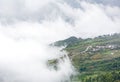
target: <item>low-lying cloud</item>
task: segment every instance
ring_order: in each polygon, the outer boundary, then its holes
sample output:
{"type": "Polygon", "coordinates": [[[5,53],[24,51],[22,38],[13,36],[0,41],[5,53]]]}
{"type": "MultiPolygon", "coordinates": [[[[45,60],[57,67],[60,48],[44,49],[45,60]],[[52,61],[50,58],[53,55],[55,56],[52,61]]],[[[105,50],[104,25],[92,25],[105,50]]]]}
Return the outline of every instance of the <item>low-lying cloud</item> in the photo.
{"type": "MultiPolygon", "coordinates": [[[[46,27],[44,30],[44,24],[42,25],[38,23],[32,23],[24,22],[20,23],[20,22],[13,25],[3,26],[1,24],[0,33],[0,51],[0,70],[3,74],[0,78],[1,80],[2,78],[3,82],[60,82],[65,80],[69,80],[70,75],[73,73],[73,69],[71,64],[69,58],[66,57],[65,59],[58,64],[59,68],[57,71],[53,69],[52,70],[47,67],[47,61],[53,59],[58,59],[62,56],[66,55],[66,53],[64,52],[60,52],[60,50],[61,49],[48,47],[48,44],[53,41],[56,37],[52,38],[54,35],[54,33],[49,32],[49,27],[46,27]]],[[[52,29],[50,30],[54,32],[54,29],[52,29]]]]}
{"type": "Polygon", "coordinates": [[[68,0],[43,0],[45,1],[37,0],[0,0],[0,69],[1,73],[0,76],[3,81],[4,82],[60,82],[66,80],[68,80],[70,76],[73,72],[73,69],[71,64],[69,58],[65,58],[65,60],[60,62],[59,65],[59,70],[50,70],[46,65],[47,60],[55,58],[59,58],[62,55],[67,54],[64,52],[60,52],[58,48],[54,48],[48,47],[48,44],[52,43],[52,42],[72,36],[83,37],[81,38],[93,37],[104,34],[110,34],[118,32],[120,32],[120,7],[118,6],[105,5],[101,4],[94,3],[90,3],[86,1],[78,0],[70,0],[68,3],[68,0]]]}
{"type": "MultiPolygon", "coordinates": [[[[61,25],[67,24],[72,28],[68,28],[68,30],[74,30],[74,35],[80,37],[92,37],[103,34],[107,34],[112,33],[119,32],[120,28],[119,29],[120,23],[120,7],[116,5],[109,5],[93,3],[89,3],[89,1],[77,0],[69,0],[71,1],[63,0],[43,0],[45,1],[35,0],[13,0],[8,1],[6,0],[0,0],[0,21],[5,24],[17,22],[15,21],[27,21],[43,23],[51,21],[53,22],[55,21],[59,21],[59,24],[58,23],[57,22],[56,28],[61,26],[59,25],[60,23],[61,25]]],[[[61,28],[62,28],[64,27],[62,25],[61,28]]],[[[73,32],[70,34],[73,35],[73,32]]],[[[64,28],[65,30],[67,27],[64,28]]],[[[119,1],[118,2],[119,4],[119,1]]]]}

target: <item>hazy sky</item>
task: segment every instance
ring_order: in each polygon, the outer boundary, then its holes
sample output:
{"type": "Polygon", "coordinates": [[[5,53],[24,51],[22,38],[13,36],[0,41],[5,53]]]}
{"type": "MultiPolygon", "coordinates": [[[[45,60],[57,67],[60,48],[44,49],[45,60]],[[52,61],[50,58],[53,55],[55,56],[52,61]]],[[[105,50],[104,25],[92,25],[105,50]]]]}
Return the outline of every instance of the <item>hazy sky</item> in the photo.
{"type": "MultiPolygon", "coordinates": [[[[41,24],[46,23],[49,21],[50,24],[51,22],[53,26],[49,27],[52,29],[54,27],[60,29],[64,32],[65,30],[65,33],[69,31],[69,30],[73,32],[67,34],[70,36],[74,35],[80,37],[93,37],[98,35],[111,33],[120,32],[120,9],[119,5],[118,5],[120,2],[119,0],[112,1],[114,0],[94,0],[94,2],[90,0],[43,0],[45,1],[37,0],[0,0],[0,20],[2,24],[6,24],[21,21],[29,21],[37,22],[41,24]],[[55,25],[56,20],[58,25],[55,25]],[[60,26],[61,25],[63,26],[60,26]],[[69,26],[66,26],[67,25],[69,26]]],[[[46,28],[45,26],[44,28],[46,28]]],[[[64,36],[66,36],[65,34],[64,36]]]]}

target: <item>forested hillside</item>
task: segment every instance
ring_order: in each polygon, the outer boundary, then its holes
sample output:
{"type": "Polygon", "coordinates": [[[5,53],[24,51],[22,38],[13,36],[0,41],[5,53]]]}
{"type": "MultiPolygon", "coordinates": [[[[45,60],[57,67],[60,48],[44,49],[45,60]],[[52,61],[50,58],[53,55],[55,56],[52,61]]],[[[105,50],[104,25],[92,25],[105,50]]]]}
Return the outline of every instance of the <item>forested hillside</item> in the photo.
{"type": "Polygon", "coordinates": [[[65,50],[69,53],[68,55],[70,58],[72,62],[72,63],[76,69],[76,71],[79,73],[75,76],[73,76],[72,81],[73,82],[120,82],[120,34],[116,34],[118,33],[111,35],[104,35],[93,38],[82,39],[80,38],[71,37],[65,40],[59,41],[53,44],[56,46],[61,46],[65,45],[67,46],[63,49],[65,50]]]}

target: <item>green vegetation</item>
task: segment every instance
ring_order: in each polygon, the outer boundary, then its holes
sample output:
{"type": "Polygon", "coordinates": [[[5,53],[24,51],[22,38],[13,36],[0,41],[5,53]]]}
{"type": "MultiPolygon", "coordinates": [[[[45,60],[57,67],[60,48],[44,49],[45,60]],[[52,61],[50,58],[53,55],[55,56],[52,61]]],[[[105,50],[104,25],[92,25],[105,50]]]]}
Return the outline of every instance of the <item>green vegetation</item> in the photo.
{"type": "Polygon", "coordinates": [[[53,44],[50,44],[56,46],[61,46],[70,45],[75,43],[75,44],[79,42],[79,40],[80,40],[82,39],[77,40],[79,39],[77,38],[73,36],[69,38],[64,40],[58,41],[53,44]]]}
{"type": "Polygon", "coordinates": [[[80,39],[74,37],[74,39],[69,38],[65,40],[59,41],[55,43],[55,46],[61,46],[66,45],[66,48],[63,48],[70,54],[68,54],[71,59],[72,63],[78,72],[78,74],[77,75],[73,77],[72,82],[120,82],[120,34],[114,34],[112,35],[107,35],[99,36],[94,38],[80,39]]]}
{"type": "Polygon", "coordinates": [[[59,61],[58,59],[52,59],[54,60],[49,60],[47,61],[47,65],[50,69],[54,69],[57,70],[58,69],[57,65],[59,61]]]}

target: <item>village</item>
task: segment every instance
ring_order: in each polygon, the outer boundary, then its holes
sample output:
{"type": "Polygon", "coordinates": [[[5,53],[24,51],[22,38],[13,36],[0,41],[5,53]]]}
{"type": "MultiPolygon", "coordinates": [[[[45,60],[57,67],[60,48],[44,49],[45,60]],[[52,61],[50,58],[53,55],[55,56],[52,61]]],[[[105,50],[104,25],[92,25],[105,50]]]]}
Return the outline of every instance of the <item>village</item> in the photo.
{"type": "Polygon", "coordinates": [[[112,44],[108,44],[106,45],[101,45],[93,46],[89,46],[85,49],[86,50],[82,52],[95,52],[107,49],[112,50],[116,49],[120,49],[120,45],[112,44]]]}

